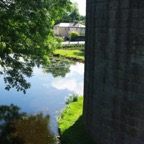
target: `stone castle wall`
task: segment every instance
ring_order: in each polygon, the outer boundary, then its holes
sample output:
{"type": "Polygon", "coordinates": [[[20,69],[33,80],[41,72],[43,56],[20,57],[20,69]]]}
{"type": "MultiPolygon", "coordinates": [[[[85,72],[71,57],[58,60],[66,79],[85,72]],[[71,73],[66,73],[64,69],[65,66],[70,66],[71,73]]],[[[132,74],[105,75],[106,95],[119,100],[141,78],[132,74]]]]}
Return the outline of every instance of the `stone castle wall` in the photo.
{"type": "Polygon", "coordinates": [[[84,98],[85,96],[84,105],[84,116],[85,126],[88,132],[97,144],[144,144],[144,0],[87,0],[87,9],[86,32],[86,50],[85,75],[84,98]]]}

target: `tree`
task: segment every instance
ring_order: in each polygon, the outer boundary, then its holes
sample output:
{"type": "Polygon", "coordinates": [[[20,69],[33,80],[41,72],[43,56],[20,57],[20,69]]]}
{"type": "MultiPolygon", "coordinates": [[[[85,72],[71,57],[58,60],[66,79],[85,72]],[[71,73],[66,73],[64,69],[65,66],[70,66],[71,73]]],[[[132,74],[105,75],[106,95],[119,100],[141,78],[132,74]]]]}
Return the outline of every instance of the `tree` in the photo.
{"type": "Polygon", "coordinates": [[[79,21],[81,16],[80,15],[78,7],[78,5],[75,1],[75,3],[72,3],[70,8],[70,12],[65,13],[65,14],[60,21],[59,21],[56,23],[63,22],[72,22],[79,21]]]}
{"type": "Polygon", "coordinates": [[[86,20],[86,16],[80,15],[80,23],[85,25],[86,20]]]}
{"type": "Polygon", "coordinates": [[[77,21],[81,20],[80,19],[80,16],[78,6],[79,5],[75,2],[74,4],[73,2],[72,11],[69,16],[70,17],[72,22],[77,21]]]}
{"type": "Polygon", "coordinates": [[[57,43],[54,37],[53,31],[53,27],[55,20],[60,19],[66,12],[69,8],[71,4],[69,0],[1,0],[0,3],[0,63],[1,67],[0,74],[5,74],[4,80],[8,84],[5,89],[9,90],[11,87],[15,87],[18,91],[21,90],[25,92],[25,89],[29,88],[30,84],[26,82],[24,76],[31,76],[32,72],[32,68],[35,64],[39,66],[40,64],[45,63],[49,61],[48,57],[50,52],[56,47],[57,43]]]}

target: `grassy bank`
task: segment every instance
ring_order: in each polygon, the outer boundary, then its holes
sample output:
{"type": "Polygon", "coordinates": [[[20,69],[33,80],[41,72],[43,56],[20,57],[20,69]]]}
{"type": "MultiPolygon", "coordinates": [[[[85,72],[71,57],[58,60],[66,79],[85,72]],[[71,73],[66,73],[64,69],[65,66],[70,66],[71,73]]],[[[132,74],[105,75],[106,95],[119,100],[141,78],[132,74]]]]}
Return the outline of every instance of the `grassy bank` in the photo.
{"type": "Polygon", "coordinates": [[[93,144],[91,140],[88,136],[84,129],[82,115],[83,99],[83,97],[79,97],[78,100],[79,101],[73,102],[67,105],[65,109],[61,114],[61,115],[58,120],[59,127],[61,138],[62,144],[93,144]]]}
{"type": "Polygon", "coordinates": [[[80,50],[72,49],[58,49],[54,51],[54,55],[56,56],[60,56],[70,59],[79,61],[83,61],[84,63],[84,51],[80,50]]]}

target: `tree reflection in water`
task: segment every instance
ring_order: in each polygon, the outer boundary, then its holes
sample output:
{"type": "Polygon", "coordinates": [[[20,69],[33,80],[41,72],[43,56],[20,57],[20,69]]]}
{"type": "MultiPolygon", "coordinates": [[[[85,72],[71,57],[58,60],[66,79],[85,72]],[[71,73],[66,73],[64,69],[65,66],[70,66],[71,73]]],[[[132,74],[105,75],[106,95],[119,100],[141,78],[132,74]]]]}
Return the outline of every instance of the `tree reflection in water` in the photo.
{"type": "Polygon", "coordinates": [[[34,116],[28,116],[24,113],[20,113],[19,111],[20,109],[16,106],[11,104],[10,106],[0,106],[0,144],[28,144],[26,143],[33,144],[50,144],[54,143],[53,138],[54,138],[53,135],[49,129],[48,125],[49,121],[49,116],[43,116],[42,114],[38,114],[34,116]]]}
{"type": "MultiPolygon", "coordinates": [[[[4,105],[0,106],[0,144],[53,144],[57,143],[58,139],[54,139],[54,137],[48,126],[49,122],[49,116],[44,116],[41,114],[28,116],[26,113],[20,113],[20,108],[12,104],[9,106],[4,105]]],[[[26,94],[26,90],[30,88],[30,83],[26,81],[26,77],[31,77],[33,72],[33,67],[37,66],[42,68],[45,73],[50,73],[55,77],[60,76],[64,77],[70,70],[70,65],[75,62],[72,62],[65,60],[52,58],[50,63],[49,64],[34,60],[30,60],[27,56],[18,55],[14,54],[15,55],[8,55],[2,58],[1,56],[0,61],[0,75],[3,75],[6,85],[5,90],[11,90],[9,89],[14,88],[18,91],[22,91],[26,94]]]]}
{"type": "Polygon", "coordinates": [[[65,77],[66,74],[70,72],[70,65],[76,63],[74,62],[69,60],[57,58],[52,58],[51,61],[51,63],[47,65],[43,65],[43,67],[42,67],[45,73],[50,73],[54,76],[52,77],[59,77],[57,76],[65,77]]]}
{"type": "Polygon", "coordinates": [[[17,91],[24,91],[22,92],[26,93],[26,89],[29,89],[30,87],[30,83],[28,83],[25,79],[25,77],[31,77],[32,75],[32,69],[35,65],[36,64],[38,65],[40,62],[39,63],[34,60],[29,60],[29,58],[30,57],[19,54],[15,54],[7,55],[6,54],[0,57],[0,74],[3,75],[4,79],[5,84],[6,82],[6,86],[5,88],[6,90],[10,90],[12,88],[16,88],[17,91]]]}
{"type": "Polygon", "coordinates": [[[8,55],[3,58],[5,59],[0,58],[0,75],[3,75],[6,86],[5,89],[7,90],[11,90],[9,89],[14,88],[18,91],[22,91],[26,94],[26,90],[30,88],[31,84],[30,83],[26,81],[26,77],[31,77],[33,72],[33,67],[38,66],[36,67],[40,67],[41,66],[44,72],[47,73],[53,73],[51,74],[55,77],[61,76],[64,77],[70,70],[70,65],[75,62],[72,62],[67,60],[55,58],[51,58],[51,59],[50,63],[44,63],[41,61],[36,61],[36,59],[34,58],[30,60],[28,56],[13,54],[15,55],[8,55]]]}

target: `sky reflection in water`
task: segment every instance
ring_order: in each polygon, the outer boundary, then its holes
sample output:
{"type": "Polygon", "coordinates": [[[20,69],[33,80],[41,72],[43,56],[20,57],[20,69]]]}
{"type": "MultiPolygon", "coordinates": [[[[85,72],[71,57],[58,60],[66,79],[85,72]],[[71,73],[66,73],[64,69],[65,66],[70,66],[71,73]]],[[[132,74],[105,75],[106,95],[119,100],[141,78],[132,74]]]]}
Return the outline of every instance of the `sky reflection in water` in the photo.
{"type": "MultiPolygon", "coordinates": [[[[17,92],[14,88],[9,91],[4,90],[5,84],[3,83],[0,84],[0,92],[1,90],[0,97],[0,105],[8,105],[12,104],[16,105],[22,109],[20,110],[29,114],[36,114],[42,112],[44,115],[49,114],[50,116],[50,122],[51,128],[55,135],[58,135],[56,118],[60,111],[64,108],[65,104],[65,98],[70,95],[70,94],[75,93],[82,95],[83,95],[83,82],[84,64],[80,63],[75,63],[77,64],[72,64],[70,67],[70,72],[65,75],[65,77],[60,77],[62,76],[55,77],[50,73],[45,73],[44,74],[43,69],[35,67],[34,70],[33,77],[32,77],[26,80],[31,83],[31,88],[27,90],[27,92],[25,95],[21,92],[17,92]]],[[[2,77],[0,77],[1,78],[1,82],[3,81],[2,77]]]]}

